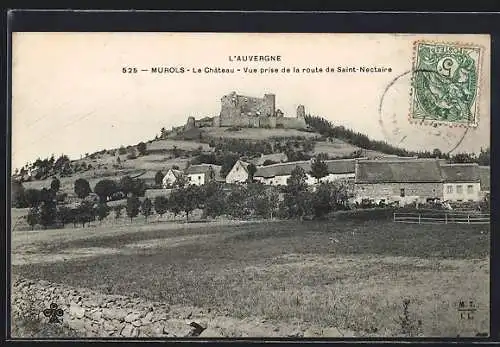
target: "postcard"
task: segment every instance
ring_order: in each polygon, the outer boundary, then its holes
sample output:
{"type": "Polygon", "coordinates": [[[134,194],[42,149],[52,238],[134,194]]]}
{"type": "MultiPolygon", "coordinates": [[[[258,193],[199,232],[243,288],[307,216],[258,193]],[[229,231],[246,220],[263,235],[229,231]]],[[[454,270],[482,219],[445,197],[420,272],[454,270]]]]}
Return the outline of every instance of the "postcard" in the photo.
{"type": "Polygon", "coordinates": [[[490,36],[481,34],[319,33],[16,32],[12,34],[11,336],[28,338],[180,338],[291,337],[295,338],[426,337],[487,337],[490,333],[490,36]]]}

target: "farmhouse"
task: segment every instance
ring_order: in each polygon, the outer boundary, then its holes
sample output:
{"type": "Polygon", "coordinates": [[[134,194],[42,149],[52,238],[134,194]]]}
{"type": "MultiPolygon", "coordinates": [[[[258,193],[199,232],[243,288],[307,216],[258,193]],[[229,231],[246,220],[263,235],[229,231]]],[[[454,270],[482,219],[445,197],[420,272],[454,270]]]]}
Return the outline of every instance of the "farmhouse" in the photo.
{"type": "Polygon", "coordinates": [[[234,165],[227,175],[226,178],[226,183],[242,183],[247,182],[247,181],[249,177],[248,166],[251,164],[240,160],[238,160],[234,165]]]}
{"type": "Polygon", "coordinates": [[[479,201],[482,199],[481,194],[480,173],[478,164],[472,163],[468,163],[466,164],[451,164],[441,165],[443,180],[443,199],[446,201],[454,201],[458,202],[467,201],[479,201]]]}
{"type": "MultiPolygon", "coordinates": [[[[287,181],[295,167],[301,167],[306,173],[306,183],[309,185],[313,185],[317,183],[317,179],[310,175],[312,161],[299,161],[295,162],[281,163],[259,167],[254,177],[255,180],[265,184],[278,186],[281,185],[287,185],[287,181]]],[[[320,179],[320,182],[332,182],[339,179],[354,179],[355,175],[355,159],[343,159],[339,160],[326,160],[325,162],[328,168],[328,175],[320,179]]]]}
{"type": "Polygon", "coordinates": [[[184,175],[184,172],[180,170],[173,169],[169,169],[167,173],[165,175],[162,180],[162,185],[165,189],[173,187],[178,178],[184,175]]]}
{"type": "Polygon", "coordinates": [[[357,160],[355,167],[355,191],[356,201],[359,202],[365,199],[373,201],[376,203],[383,201],[387,203],[394,202],[404,205],[413,202],[425,202],[429,199],[443,199],[443,180],[441,172],[440,162],[435,159],[414,159],[404,160],[400,159],[394,160],[357,160]]]}
{"type": "Polygon", "coordinates": [[[220,175],[221,166],[214,165],[208,164],[201,164],[197,165],[193,165],[188,167],[185,172],[186,176],[190,185],[196,185],[200,186],[214,180],[217,181],[224,181],[220,175]]]}

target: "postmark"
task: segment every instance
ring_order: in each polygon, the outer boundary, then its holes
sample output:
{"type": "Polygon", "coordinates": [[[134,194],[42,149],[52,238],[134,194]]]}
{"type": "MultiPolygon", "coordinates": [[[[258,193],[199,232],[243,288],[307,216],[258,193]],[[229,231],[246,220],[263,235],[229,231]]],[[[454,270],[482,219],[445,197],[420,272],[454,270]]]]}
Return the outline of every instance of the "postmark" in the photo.
{"type": "Polygon", "coordinates": [[[432,123],[433,126],[424,125],[425,120],[420,120],[412,122],[408,122],[408,102],[410,102],[407,92],[411,89],[411,85],[413,70],[406,70],[399,74],[387,84],[381,96],[378,109],[379,119],[379,123],[385,139],[388,143],[397,147],[409,149],[420,148],[424,142],[429,148],[438,148],[447,153],[451,153],[458,148],[467,136],[472,128],[459,126],[438,126],[438,123],[432,123]]]}
{"type": "Polygon", "coordinates": [[[482,51],[481,46],[458,43],[447,43],[420,41],[416,41],[414,45],[413,68],[411,79],[409,122],[423,125],[461,127],[477,127],[479,119],[478,101],[480,86],[480,71],[482,51]]]}

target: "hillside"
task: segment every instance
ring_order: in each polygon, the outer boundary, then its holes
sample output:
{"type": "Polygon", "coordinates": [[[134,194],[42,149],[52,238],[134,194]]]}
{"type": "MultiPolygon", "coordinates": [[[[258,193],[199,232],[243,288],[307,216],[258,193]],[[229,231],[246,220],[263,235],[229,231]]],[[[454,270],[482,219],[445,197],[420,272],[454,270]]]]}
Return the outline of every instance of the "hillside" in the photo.
{"type": "MultiPolygon", "coordinates": [[[[278,162],[287,160],[286,151],[295,151],[311,157],[323,152],[332,158],[338,158],[355,155],[362,149],[338,139],[327,139],[317,132],[288,129],[216,128],[204,127],[191,129],[184,133],[181,128],[163,135],[163,138],[158,138],[145,142],[145,150],[143,154],[139,153],[138,145],[109,149],[89,154],[80,159],[68,161],[69,168],[68,173],[63,175],[57,170],[51,170],[43,177],[29,181],[24,180],[23,184],[26,189],[49,187],[53,175],[57,176],[61,182],[61,191],[73,195],[74,181],[79,178],[85,178],[93,189],[98,180],[107,179],[119,180],[126,175],[137,176],[145,180],[147,184],[153,185],[156,172],[161,170],[164,174],[172,165],[183,169],[201,155],[234,151],[251,155],[248,159],[258,165],[267,160],[278,162]],[[260,145],[269,145],[273,146],[270,153],[260,149],[260,145]],[[188,139],[194,135],[192,130],[195,130],[195,139],[188,139]]],[[[378,156],[383,153],[373,151],[361,154],[371,156],[378,156]]],[[[42,160],[37,165],[42,166],[42,160]]]]}

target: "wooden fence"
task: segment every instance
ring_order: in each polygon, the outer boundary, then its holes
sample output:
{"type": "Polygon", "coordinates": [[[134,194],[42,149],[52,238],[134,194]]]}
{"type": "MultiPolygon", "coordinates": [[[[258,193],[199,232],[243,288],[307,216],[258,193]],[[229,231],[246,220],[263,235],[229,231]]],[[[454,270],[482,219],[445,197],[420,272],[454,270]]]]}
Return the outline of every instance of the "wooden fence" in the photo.
{"type": "Polygon", "coordinates": [[[468,213],[448,212],[442,214],[420,213],[394,213],[393,220],[395,222],[403,223],[426,224],[490,224],[490,214],[476,213],[468,213]]]}

